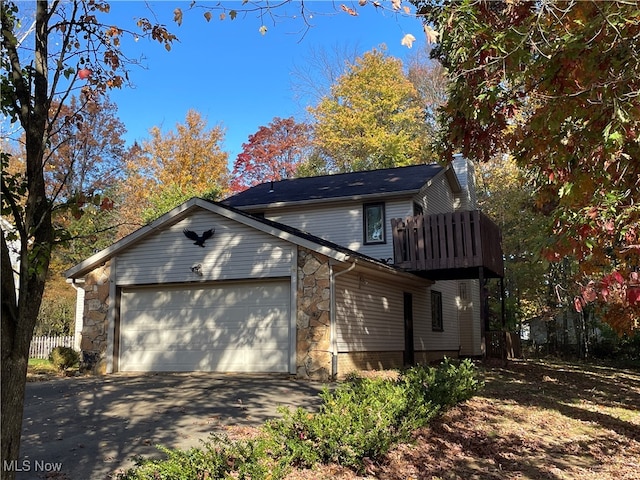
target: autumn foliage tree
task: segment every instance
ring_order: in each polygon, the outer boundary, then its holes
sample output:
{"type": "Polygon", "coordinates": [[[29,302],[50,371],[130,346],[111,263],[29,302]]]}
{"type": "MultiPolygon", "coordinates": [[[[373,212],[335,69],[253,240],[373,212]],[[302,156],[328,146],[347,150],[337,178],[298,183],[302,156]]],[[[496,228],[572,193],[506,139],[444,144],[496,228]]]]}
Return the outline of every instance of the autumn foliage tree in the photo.
{"type": "Polygon", "coordinates": [[[125,143],[123,136],[127,130],[117,116],[117,106],[109,100],[107,96],[98,96],[80,93],[80,97],[73,95],[66,104],[54,103],[52,108],[59,111],[52,133],[52,143],[57,147],[49,153],[45,169],[46,183],[50,193],[62,199],[68,199],[80,195],[90,196],[103,191],[114,184],[122,172],[122,161],[125,143]]]}
{"type": "MultiPolygon", "coordinates": [[[[550,222],[549,218],[544,215],[535,207],[533,190],[524,171],[520,169],[512,157],[492,159],[476,165],[478,203],[481,209],[496,221],[502,232],[502,246],[504,254],[504,301],[506,326],[512,330],[517,328],[523,320],[550,315],[554,296],[547,286],[550,278],[548,261],[541,256],[541,249],[546,240],[545,232],[550,222]]],[[[492,298],[501,299],[501,291],[492,298]]],[[[495,310],[500,311],[502,305],[497,305],[495,310]]]]}
{"type": "Polygon", "coordinates": [[[220,124],[208,129],[206,120],[196,110],[188,110],[184,123],[178,123],[175,130],[164,132],[158,127],[153,127],[150,132],[152,138],[135,145],[129,150],[125,164],[126,177],[121,186],[121,199],[120,214],[128,225],[120,233],[126,233],[160,216],[189,198],[199,196],[214,199],[226,192],[228,187],[227,154],[222,148],[225,132],[220,124]]]}
{"type": "Polygon", "coordinates": [[[534,188],[537,207],[553,219],[545,252],[550,261],[559,261],[569,254],[579,262],[579,276],[575,279],[581,304],[594,297],[585,288],[590,279],[597,283],[598,298],[612,300],[614,291],[620,290],[620,309],[610,309],[606,318],[620,333],[639,327],[640,303],[626,293],[634,291],[634,274],[640,264],[640,215],[638,179],[640,175],[640,59],[637,53],[640,46],[640,10],[636,2],[613,1],[551,2],[512,1],[508,2],[473,1],[447,2],[414,0],[418,13],[424,19],[426,30],[437,43],[433,54],[451,74],[448,102],[441,110],[442,137],[441,148],[446,154],[459,150],[472,158],[489,159],[500,153],[509,152],[527,173],[534,188]]]}
{"type": "Polygon", "coordinates": [[[402,62],[385,54],[383,50],[375,49],[358,58],[332,87],[330,95],[322,99],[318,105],[309,109],[315,121],[314,128],[315,145],[325,159],[331,162],[330,170],[342,172],[383,168],[413,164],[424,159],[428,144],[425,126],[424,108],[419,99],[419,94],[404,72],[402,62]]]}
{"type": "MultiPolygon", "coordinates": [[[[130,61],[120,48],[120,38],[133,33],[103,21],[111,8],[107,2],[71,0],[66,2],[38,1],[34,3],[5,1],[0,4],[2,35],[0,60],[4,74],[0,79],[2,114],[17,126],[15,140],[23,143],[24,157],[21,168],[14,170],[7,168],[12,158],[4,149],[1,156],[2,172],[0,183],[2,195],[2,215],[13,225],[10,231],[3,230],[0,236],[1,296],[1,418],[0,459],[3,467],[18,459],[29,348],[41,302],[54,244],[66,234],[53,226],[54,209],[72,208],[81,209],[78,199],[58,199],[47,189],[45,169],[56,148],[54,130],[63,118],[61,106],[68,102],[72,93],[82,91],[87,95],[99,95],[111,88],[125,85],[130,61]],[[17,285],[9,253],[7,239],[18,241],[20,260],[17,285]]],[[[175,38],[165,27],[140,18],[133,28],[138,38],[148,38],[170,47],[175,38]]],[[[1,479],[15,478],[15,469],[2,468],[1,479]]]]}
{"type": "Polygon", "coordinates": [[[261,126],[256,133],[250,135],[247,142],[242,145],[242,151],[236,159],[233,170],[231,188],[232,192],[238,192],[257,184],[268,181],[276,181],[293,177],[299,164],[308,157],[311,146],[311,129],[308,124],[296,122],[293,117],[283,118],[276,117],[266,126],[261,126]]]}

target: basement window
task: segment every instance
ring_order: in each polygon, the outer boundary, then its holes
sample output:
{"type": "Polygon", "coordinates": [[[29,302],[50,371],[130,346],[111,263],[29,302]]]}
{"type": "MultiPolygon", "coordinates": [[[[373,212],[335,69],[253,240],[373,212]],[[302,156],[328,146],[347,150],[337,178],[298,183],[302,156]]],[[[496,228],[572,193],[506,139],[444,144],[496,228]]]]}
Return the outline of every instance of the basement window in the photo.
{"type": "Polygon", "coordinates": [[[364,235],[364,244],[379,244],[386,243],[384,203],[377,203],[375,204],[365,204],[363,207],[364,235]]]}

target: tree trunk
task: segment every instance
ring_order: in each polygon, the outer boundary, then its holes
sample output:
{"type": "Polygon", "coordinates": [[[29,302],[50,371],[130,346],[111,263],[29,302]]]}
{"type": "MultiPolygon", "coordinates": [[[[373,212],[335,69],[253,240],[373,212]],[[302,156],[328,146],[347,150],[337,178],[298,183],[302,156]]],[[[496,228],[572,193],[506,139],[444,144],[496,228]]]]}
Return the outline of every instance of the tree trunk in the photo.
{"type": "Polygon", "coordinates": [[[1,415],[2,429],[2,476],[2,480],[11,480],[15,478],[16,466],[20,465],[19,454],[25,392],[28,355],[18,355],[14,354],[7,358],[3,355],[1,368],[2,376],[1,384],[2,392],[2,411],[1,415]]]}
{"type": "MultiPolygon", "coordinates": [[[[1,377],[0,381],[1,405],[0,423],[1,427],[0,440],[1,460],[0,471],[2,480],[11,480],[15,478],[15,470],[19,464],[19,455],[28,359],[30,346],[44,287],[44,275],[33,274],[28,276],[28,252],[21,253],[21,265],[20,290],[29,294],[16,295],[14,273],[3,231],[1,242],[1,293],[2,297],[1,316],[1,377]]],[[[44,263],[48,268],[48,255],[44,255],[44,263]]],[[[46,230],[52,231],[50,226],[46,230]]]]}
{"type": "MultiPolygon", "coordinates": [[[[51,207],[46,195],[43,162],[47,136],[46,128],[50,101],[48,97],[48,33],[47,28],[49,17],[47,0],[38,0],[36,4],[35,41],[33,79],[33,93],[29,88],[16,67],[19,62],[16,46],[10,44],[9,53],[13,67],[14,103],[24,107],[17,113],[25,133],[27,196],[7,188],[3,182],[3,194],[12,196],[7,201],[12,211],[14,227],[20,242],[19,294],[16,293],[14,273],[10,260],[8,248],[3,232],[0,249],[2,306],[1,311],[1,377],[0,382],[2,407],[0,417],[1,424],[0,443],[1,459],[0,471],[2,480],[13,480],[18,466],[28,359],[31,341],[41,303],[54,240],[51,207]]],[[[3,29],[6,20],[3,14],[3,29]]]]}

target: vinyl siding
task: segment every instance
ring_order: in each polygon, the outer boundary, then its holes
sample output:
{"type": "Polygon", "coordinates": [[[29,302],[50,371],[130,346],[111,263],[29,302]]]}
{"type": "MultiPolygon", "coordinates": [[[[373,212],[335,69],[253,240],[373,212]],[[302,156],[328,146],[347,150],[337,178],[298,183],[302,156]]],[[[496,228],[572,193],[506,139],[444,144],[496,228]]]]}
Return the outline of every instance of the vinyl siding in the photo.
{"type": "Polygon", "coordinates": [[[433,331],[431,319],[431,300],[430,289],[426,289],[425,294],[418,296],[414,296],[414,313],[413,317],[414,335],[414,347],[416,351],[441,350],[458,350],[460,345],[460,336],[458,320],[457,300],[458,292],[457,281],[440,281],[429,288],[442,292],[443,324],[443,331],[433,331]]]}
{"type": "Polygon", "coordinates": [[[161,229],[129,248],[117,257],[116,283],[120,285],[137,285],[161,283],[196,282],[215,280],[230,280],[248,278],[286,277],[291,275],[291,266],[294,245],[221,216],[203,210],[195,212],[187,218],[161,229]],[[182,233],[185,228],[200,233],[211,228],[215,229],[214,237],[206,241],[204,248],[197,246],[182,233]],[[202,276],[192,272],[192,266],[200,264],[202,276]]]}
{"type": "Polygon", "coordinates": [[[462,192],[456,196],[459,204],[458,208],[462,210],[474,210],[478,208],[475,184],[475,171],[474,164],[466,159],[461,155],[456,155],[452,163],[454,169],[462,188],[462,192]]]}
{"type": "Polygon", "coordinates": [[[451,350],[458,351],[460,347],[460,335],[457,304],[458,288],[457,281],[447,281],[439,282],[431,288],[442,292],[444,329],[440,332],[432,330],[430,296],[430,288],[395,285],[358,273],[351,273],[336,278],[336,317],[338,352],[370,351],[404,351],[404,315],[403,292],[413,293],[413,315],[414,349],[418,351],[438,351],[451,350]]]}
{"type": "Polygon", "coordinates": [[[472,282],[468,281],[462,281],[458,282],[458,288],[466,290],[466,298],[460,295],[459,307],[460,329],[460,355],[474,355],[474,344],[480,342],[479,334],[477,336],[474,326],[474,309],[475,305],[473,299],[472,282]]]}
{"type": "Polygon", "coordinates": [[[481,335],[482,323],[480,307],[480,284],[479,280],[468,280],[470,296],[473,306],[472,318],[473,318],[472,324],[473,336],[474,340],[471,351],[469,355],[477,356],[482,355],[483,351],[482,350],[481,335]]]}
{"type": "Polygon", "coordinates": [[[429,187],[423,189],[420,195],[420,198],[426,215],[451,212],[455,210],[456,199],[451,189],[449,182],[444,174],[438,174],[432,181],[429,187]]]}
{"type": "Polygon", "coordinates": [[[336,278],[336,329],[338,352],[369,351],[404,351],[403,291],[402,287],[395,287],[376,278],[357,273],[349,273],[336,278]]]}
{"type": "Polygon", "coordinates": [[[282,223],[344,246],[350,249],[371,257],[384,259],[393,257],[393,240],[390,222],[392,218],[404,218],[413,214],[413,201],[409,198],[402,200],[395,200],[383,202],[385,206],[385,217],[386,227],[385,232],[386,244],[365,245],[363,241],[363,206],[365,202],[353,202],[315,207],[310,207],[291,209],[273,209],[264,214],[267,219],[282,223]]]}

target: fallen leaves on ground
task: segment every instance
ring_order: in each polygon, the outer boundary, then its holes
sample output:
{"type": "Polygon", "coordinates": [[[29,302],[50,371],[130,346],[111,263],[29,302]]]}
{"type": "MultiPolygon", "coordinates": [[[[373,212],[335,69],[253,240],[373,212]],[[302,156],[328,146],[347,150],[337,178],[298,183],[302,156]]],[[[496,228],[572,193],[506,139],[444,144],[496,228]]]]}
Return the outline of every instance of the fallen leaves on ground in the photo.
{"type": "Polygon", "coordinates": [[[366,474],[360,475],[336,465],[324,465],[312,470],[298,470],[291,473],[286,480],[327,479],[435,480],[522,479],[640,480],[640,372],[604,366],[536,361],[513,361],[504,366],[500,365],[481,369],[487,386],[478,396],[450,410],[426,427],[415,432],[412,442],[397,446],[385,458],[368,466],[366,474]]]}

